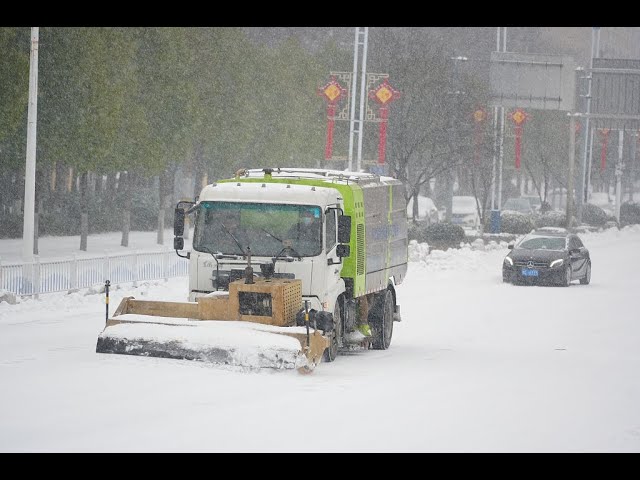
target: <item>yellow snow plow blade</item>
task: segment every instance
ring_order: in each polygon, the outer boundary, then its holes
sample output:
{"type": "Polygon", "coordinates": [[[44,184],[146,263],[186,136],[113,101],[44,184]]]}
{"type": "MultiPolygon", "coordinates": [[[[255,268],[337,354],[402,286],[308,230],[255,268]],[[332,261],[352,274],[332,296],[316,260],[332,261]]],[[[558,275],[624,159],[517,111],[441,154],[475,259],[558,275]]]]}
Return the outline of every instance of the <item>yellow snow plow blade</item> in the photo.
{"type": "Polygon", "coordinates": [[[257,368],[297,369],[302,372],[310,371],[321,361],[324,350],[329,346],[329,339],[319,330],[304,326],[296,326],[295,316],[301,306],[301,280],[279,279],[258,279],[253,283],[248,284],[241,280],[230,283],[229,292],[216,292],[211,296],[197,298],[195,302],[172,302],[137,300],[132,297],[125,297],[98,337],[96,352],[149,356],[205,361],[209,363],[257,368]]]}

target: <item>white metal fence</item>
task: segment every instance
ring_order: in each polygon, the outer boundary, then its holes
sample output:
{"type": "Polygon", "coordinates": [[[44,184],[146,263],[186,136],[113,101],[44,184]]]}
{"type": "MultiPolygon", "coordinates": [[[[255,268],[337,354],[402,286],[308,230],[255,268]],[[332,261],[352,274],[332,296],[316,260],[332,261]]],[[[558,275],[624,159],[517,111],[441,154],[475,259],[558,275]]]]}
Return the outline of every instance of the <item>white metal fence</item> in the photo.
{"type": "Polygon", "coordinates": [[[18,295],[34,295],[86,288],[102,284],[108,279],[112,284],[163,279],[188,275],[188,261],[177,256],[174,250],[160,252],[117,254],[106,254],[102,257],[82,258],[74,258],[59,260],[40,260],[37,256],[31,263],[2,263],[0,258],[0,290],[7,290],[18,295]]]}

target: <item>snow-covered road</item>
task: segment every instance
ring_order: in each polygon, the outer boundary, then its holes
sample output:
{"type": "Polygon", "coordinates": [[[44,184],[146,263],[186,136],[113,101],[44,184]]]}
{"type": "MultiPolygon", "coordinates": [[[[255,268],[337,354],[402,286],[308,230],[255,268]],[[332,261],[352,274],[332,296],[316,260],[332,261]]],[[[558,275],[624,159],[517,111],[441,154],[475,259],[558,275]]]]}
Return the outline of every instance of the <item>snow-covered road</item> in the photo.
{"type": "MultiPolygon", "coordinates": [[[[462,452],[640,452],[640,289],[637,275],[640,268],[640,226],[582,235],[593,261],[592,283],[585,287],[576,282],[568,288],[512,286],[501,282],[501,263],[507,249],[439,251],[411,263],[405,283],[398,290],[404,322],[395,324],[391,349],[339,356],[335,363],[319,365],[312,375],[300,375],[294,371],[242,371],[193,362],[95,353],[96,339],[104,324],[104,300],[102,294],[51,294],[14,305],[0,304],[0,452],[169,451],[248,452],[462,452]]],[[[139,298],[184,300],[188,292],[185,278],[111,290],[113,309],[126,294],[139,298]]]]}

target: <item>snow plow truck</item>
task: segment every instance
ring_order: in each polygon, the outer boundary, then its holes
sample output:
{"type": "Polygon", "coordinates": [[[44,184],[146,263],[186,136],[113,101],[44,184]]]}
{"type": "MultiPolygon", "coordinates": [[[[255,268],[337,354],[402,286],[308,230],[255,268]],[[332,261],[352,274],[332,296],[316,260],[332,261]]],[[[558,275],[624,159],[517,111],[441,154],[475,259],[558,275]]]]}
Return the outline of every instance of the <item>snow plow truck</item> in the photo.
{"type": "Polygon", "coordinates": [[[306,168],[239,169],[234,178],[224,179],[205,186],[193,202],[180,201],[175,208],[174,227],[176,254],[189,260],[189,298],[184,303],[124,298],[98,337],[96,352],[197,360],[213,363],[249,367],[294,368],[302,372],[312,371],[320,362],[333,362],[341,351],[359,349],[385,350],[390,346],[394,323],[401,320],[395,289],[404,279],[407,269],[407,218],[403,184],[394,178],[368,173],[306,168]],[[184,250],[185,216],[193,216],[192,250],[184,250]]]}

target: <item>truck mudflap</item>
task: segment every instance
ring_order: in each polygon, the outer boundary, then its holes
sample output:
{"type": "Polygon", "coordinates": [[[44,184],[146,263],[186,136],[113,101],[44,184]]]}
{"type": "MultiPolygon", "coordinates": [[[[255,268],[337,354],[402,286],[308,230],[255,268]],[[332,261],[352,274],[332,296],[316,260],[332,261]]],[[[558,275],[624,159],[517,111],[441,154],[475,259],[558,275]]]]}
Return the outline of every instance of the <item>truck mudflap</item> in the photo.
{"type": "Polygon", "coordinates": [[[311,372],[322,359],[323,352],[329,345],[329,339],[318,330],[304,327],[282,327],[242,321],[218,320],[204,320],[176,317],[165,317],[130,313],[115,316],[109,319],[106,326],[97,339],[96,352],[201,361],[214,364],[251,368],[296,369],[302,373],[311,372]]]}

